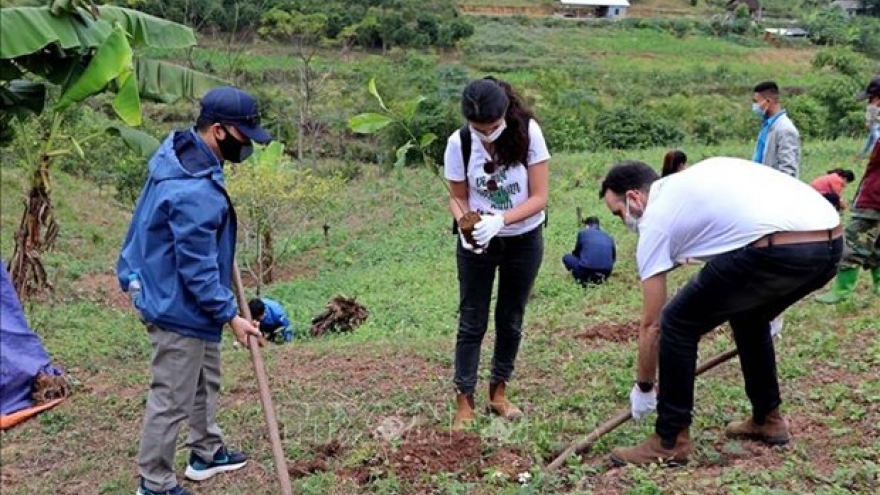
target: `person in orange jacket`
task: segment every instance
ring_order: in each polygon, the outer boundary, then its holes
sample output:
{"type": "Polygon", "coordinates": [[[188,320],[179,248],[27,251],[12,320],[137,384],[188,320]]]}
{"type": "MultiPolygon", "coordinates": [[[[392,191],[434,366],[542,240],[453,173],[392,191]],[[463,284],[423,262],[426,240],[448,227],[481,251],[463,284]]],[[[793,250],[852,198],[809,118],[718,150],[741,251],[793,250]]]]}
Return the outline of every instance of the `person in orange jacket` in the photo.
{"type": "Polygon", "coordinates": [[[839,211],[846,209],[847,205],[843,193],[845,186],[855,181],[855,175],[852,170],[848,170],[837,168],[828,171],[826,174],[815,179],[811,182],[811,186],[821,194],[839,211]]]}

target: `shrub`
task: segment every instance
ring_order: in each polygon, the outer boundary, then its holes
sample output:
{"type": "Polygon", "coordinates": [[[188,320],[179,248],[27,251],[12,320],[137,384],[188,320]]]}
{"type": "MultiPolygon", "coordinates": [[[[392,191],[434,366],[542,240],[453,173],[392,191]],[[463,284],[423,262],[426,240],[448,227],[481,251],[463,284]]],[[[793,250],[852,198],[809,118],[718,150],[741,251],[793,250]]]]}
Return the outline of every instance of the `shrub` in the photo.
{"type": "Polygon", "coordinates": [[[622,108],[607,112],[600,113],[594,125],[594,131],[598,144],[603,147],[613,149],[639,149],[657,146],[672,146],[682,142],[685,134],[677,125],[670,121],[659,119],[647,112],[631,108],[622,108]]]}

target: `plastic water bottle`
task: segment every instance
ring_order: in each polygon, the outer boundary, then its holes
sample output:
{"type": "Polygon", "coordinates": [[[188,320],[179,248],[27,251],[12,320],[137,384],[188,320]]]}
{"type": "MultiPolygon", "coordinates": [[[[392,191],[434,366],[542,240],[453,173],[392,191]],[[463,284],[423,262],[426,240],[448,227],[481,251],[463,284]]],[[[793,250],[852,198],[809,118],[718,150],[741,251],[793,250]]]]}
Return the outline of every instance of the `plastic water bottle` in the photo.
{"type": "Polygon", "coordinates": [[[129,283],[128,286],[128,292],[129,298],[135,306],[137,306],[136,302],[140,297],[142,289],[141,284],[137,275],[138,274],[131,273],[128,278],[129,283]]]}

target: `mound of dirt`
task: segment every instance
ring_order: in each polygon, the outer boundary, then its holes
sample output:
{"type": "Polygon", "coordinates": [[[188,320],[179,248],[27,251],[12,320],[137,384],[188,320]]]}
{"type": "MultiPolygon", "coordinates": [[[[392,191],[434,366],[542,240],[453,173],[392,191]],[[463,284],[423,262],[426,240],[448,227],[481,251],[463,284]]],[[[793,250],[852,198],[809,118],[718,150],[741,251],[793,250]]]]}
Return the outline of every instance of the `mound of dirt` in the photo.
{"type": "Polygon", "coordinates": [[[615,342],[628,342],[638,339],[640,322],[630,322],[628,323],[620,324],[602,323],[586,329],[584,333],[576,336],[576,338],[589,341],[600,340],[615,342]]]}
{"type": "Polygon", "coordinates": [[[430,429],[414,429],[407,432],[402,438],[402,443],[399,449],[387,453],[385,463],[398,479],[416,482],[427,473],[460,473],[464,479],[473,479],[479,472],[482,461],[482,449],[480,437],[471,433],[463,432],[441,432],[430,429]]]}
{"type": "MultiPolygon", "coordinates": [[[[407,431],[399,438],[400,444],[396,449],[385,443],[383,450],[355,467],[337,468],[336,475],[354,480],[361,485],[366,485],[392,474],[399,480],[415,487],[425,487],[431,474],[451,474],[460,481],[477,481],[486,473],[494,478],[501,478],[514,483],[520,474],[528,471],[531,467],[531,460],[515,449],[497,451],[487,458],[484,457],[482,441],[478,435],[466,432],[443,432],[428,428],[415,428],[407,431]]],[[[335,469],[330,465],[333,459],[342,456],[346,448],[334,441],[327,444],[313,447],[316,454],[314,459],[298,461],[287,469],[293,478],[300,478],[335,469]]]]}
{"type": "Polygon", "coordinates": [[[292,478],[302,478],[316,473],[329,471],[328,461],[343,454],[346,450],[338,440],[334,440],[328,443],[314,446],[313,449],[316,453],[316,458],[309,460],[300,460],[288,466],[288,471],[292,478]]]}

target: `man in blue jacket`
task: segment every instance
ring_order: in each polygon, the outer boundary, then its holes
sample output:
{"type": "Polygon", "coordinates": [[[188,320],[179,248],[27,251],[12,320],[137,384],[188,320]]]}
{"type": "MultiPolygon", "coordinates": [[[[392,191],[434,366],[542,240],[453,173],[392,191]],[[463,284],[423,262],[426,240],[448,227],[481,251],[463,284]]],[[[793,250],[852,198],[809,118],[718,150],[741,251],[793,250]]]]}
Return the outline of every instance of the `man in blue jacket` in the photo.
{"type": "Polygon", "coordinates": [[[293,331],[292,326],[281,304],[269,298],[255,298],[248,302],[251,315],[253,319],[259,322],[259,328],[264,337],[271,341],[278,343],[282,342],[291,342],[293,339],[293,331]]]}
{"type": "Polygon", "coordinates": [[[577,281],[584,285],[588,283],[601,284],[611,275],[616,258],[616,250],[614,241],[608,234],[601,230],[598,218],[592,216],[585,219],[585,228],[579,232],[575,247],[572,253],[565,255],[562,260],[565,267],[577,281]]]}
{"type": "Polygon", "coordinates": [[[191,450],[185,477],[200,482],[219,473],[239,469],[248,462],[244,454],[227,449],[215,418],[221,382],[219,345],[224,325],[229,325],[236,339],[245,346],[249,335],[261,336],[255,324],[239,316],[231,284],[236,237],[236,215],[225,188],[223,162],[242,162],[252,154],[252,142],[265,143],[271,138],[261,126],[257,102],[251,95],[230,86],[210,90],[201,100],[201,112],[194,128],[172,132],[149,161],[149,175],[139,199],[116,267],[120,285],[129,294],[147,328],[152,347],[151,369],[152,377],[137,460],[141,479],[137,495],[192,495],[178,484],[173,465],[179,429],[186,419],[190,429],[187,445],[191,450]]]}

